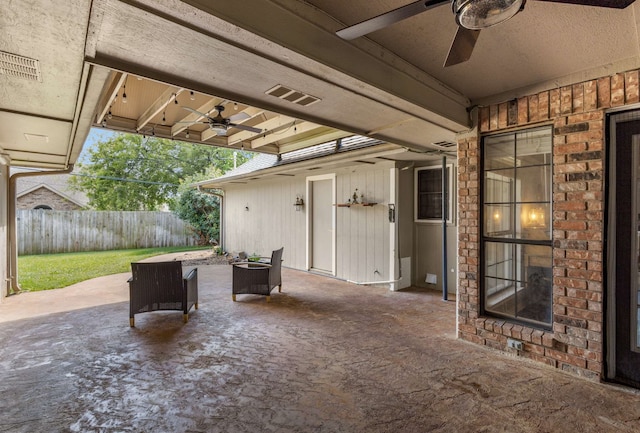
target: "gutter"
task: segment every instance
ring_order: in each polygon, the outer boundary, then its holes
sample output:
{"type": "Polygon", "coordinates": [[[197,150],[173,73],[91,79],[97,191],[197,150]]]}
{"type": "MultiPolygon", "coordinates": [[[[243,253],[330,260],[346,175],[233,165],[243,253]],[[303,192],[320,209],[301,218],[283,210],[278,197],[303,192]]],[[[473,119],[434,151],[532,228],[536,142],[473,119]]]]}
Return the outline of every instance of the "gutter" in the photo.
{"type": "Polygon", "coordinates": [[[28,177],[65,174],[70,174],[75,165],[70,164],[66,169],[53,171],[39,171],[19,173],[15,173],[9,177],[8,206],[7,214],[8,232],[7,242],[8,262],[8,278],[6,292],[7,296],[20,293],[22,291],[18,283],[18,267],[17,228],[16,208],[17,206],[16,189],[17,180],[21,178],[28,177]]]}

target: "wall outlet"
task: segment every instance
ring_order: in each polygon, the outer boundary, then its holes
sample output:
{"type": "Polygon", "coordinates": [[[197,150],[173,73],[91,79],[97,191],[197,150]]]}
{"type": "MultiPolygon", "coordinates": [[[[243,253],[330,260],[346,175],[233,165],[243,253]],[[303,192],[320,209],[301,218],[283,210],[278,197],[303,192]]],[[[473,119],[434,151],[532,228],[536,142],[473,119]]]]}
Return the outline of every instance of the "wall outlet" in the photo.
{"type": "Polygon", "coordinates": [[[520,341],[514,339],[508,338],[507,341],[507,347],[510,348],[515,349],[519,351],[522,351],[523,349],[523,343],[520,341]]]}

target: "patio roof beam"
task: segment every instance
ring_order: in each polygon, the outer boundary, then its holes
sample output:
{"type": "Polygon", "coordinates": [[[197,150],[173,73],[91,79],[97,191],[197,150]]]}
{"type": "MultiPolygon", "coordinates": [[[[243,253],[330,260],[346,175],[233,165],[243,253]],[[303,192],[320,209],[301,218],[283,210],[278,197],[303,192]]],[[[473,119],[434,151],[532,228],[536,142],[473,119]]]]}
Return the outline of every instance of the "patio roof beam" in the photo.
{"type": "Polygon", "coordinates": [[[117,95],[119,90],[126,79],[127,75],[126,73],[117,72],[113,71],[115,72],[111,72],[110,82],[107,90],[102,96],[98,105],[99,109],[98,114],[96,117],[96,123],[100,124],[108,113],[111,106],[117,95]]]}
{"type": "Polygon", "coordinates": [[[293,120],[284,131],[278,132],[272,132],[261,137],[251,141],[252,150],[268,144],[287,139],[296,135],[312,131],[319,128],[325,128],[320,125],[311,122],[299,121],[293,120]]]}
{"type": "MultiPolygon", "coordinates": [[[[279,115],[270,118],[265,121],[258,124],[254,125],[256,128],[260,128],[266,131],[272,131],[280,129],[293,122],[295,118],[284,115],[279,115]]],[[[248,131],[242,131],[232,136],[229,142],[230,144],[234,144],[240,141],[245,141],[250,139],[256,136],[256,134],[248,131]]]]}
{"type": "Polygon", "coordinates": [[[333,132],[328,133],[325,131],[302,140],[297,141],[293,143],[280,146],[280,153],[284,153],[293,151],[317,144],[320,144],[326,142],[353,135],[353,134],[344,131],[336,130],[333,132]]]}
{"type": "Polygon", "coordinates": [[[136,129],[138,131],[145,127],[152,119],[166,108],[168,104],[175,100],[178,95],[184,91],[184,89],[172,86],[168,86],[160,96],[156,100],[139,118],[137,122],[136,129]]]}

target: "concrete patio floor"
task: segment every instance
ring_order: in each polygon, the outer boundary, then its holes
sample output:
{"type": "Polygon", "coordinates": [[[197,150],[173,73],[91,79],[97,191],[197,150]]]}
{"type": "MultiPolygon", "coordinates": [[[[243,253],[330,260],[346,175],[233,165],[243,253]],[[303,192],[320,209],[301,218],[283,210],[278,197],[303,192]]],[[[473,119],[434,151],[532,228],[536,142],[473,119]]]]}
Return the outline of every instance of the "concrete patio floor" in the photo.
{"type": "Polygon", "coordinates": [[[199,266],[200,307],[185,325],[179,312],[159,312],[137,315],[135,329],[128,326],[128,273],[101,278],[63,289],[13,296],[0,305],[0,432],[387,432],[640,432],[640,393],[629,389],[587,381],[544,366],[455,339],[455,302],[443,302],[439,293],[422,290],[391,292],[383,288],[361,286],[285,268],[283,293],[273,293],[270,303],[255,295],[239,295],[236,304],[231,301],[231,266],[199,266]]]}

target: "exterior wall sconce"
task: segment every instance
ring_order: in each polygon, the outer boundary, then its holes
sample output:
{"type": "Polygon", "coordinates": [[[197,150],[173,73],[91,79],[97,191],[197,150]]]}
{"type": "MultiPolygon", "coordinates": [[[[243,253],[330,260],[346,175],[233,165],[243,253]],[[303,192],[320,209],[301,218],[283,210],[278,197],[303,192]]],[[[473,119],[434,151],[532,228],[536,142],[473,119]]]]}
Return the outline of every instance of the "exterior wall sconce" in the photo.
{"type": "Polygon", "coordinates": [[[298,196],[297,195],[295,202],[294,201],[294,206],[296,211],[301,211],[304,206],[304,201],[302,197],[298,196]]]}
{"type": "Polygon", "coordinates": [[[245,211],[247,211],[248,213],[249,209],[248,203],[245,207],[245,211]]]}

